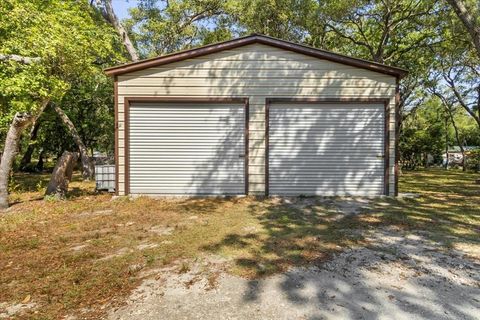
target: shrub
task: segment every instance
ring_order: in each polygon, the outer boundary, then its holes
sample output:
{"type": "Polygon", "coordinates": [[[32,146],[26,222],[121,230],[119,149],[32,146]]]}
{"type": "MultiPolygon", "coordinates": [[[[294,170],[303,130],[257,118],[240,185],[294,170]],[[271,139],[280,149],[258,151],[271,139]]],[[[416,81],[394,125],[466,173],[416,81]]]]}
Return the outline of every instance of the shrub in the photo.
{"type": "Polygon", "coordinates": [[[480,170],[480,149],[476,149],[469,152],[467,158],[467,169],[473,170],[477,172],[479,172],[480,170]]]}

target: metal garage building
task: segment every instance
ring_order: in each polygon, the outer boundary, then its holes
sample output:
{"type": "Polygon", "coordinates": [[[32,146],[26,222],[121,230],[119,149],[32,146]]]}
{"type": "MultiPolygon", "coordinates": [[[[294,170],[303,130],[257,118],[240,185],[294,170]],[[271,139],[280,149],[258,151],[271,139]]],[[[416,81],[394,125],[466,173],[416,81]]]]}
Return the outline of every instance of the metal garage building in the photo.
{"type": "Polygon", "coordinates": [[[237,39],[160,57],[113,67],[105,71],[115,79],[116,162],[116,194],[187,195],[395,195],[397,187],[396,140],[396,123],[398,100],[398,80],[406,74],[405,70],[337,54],[260,35],[253,35],[237,39]]]}

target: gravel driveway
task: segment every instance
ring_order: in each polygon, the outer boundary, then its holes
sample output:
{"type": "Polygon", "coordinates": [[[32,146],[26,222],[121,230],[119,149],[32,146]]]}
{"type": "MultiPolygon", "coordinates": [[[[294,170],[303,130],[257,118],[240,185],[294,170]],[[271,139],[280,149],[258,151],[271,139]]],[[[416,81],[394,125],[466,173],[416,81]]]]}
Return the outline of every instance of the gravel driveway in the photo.
{"type": "Polygon", "coordinates": [[[142,285],[134,292],[125,306],[109,312],[108,319],[250,319],[410,319],[480,319],[480,264],[464,252],[441,250],[419,232],[405,234],[397,230],[383,229],[364,234],[370,245],[362,248],[348,249],[327,262],[306,268],[293,269],[286,273],[258,280],[250,280],[230,275],[223,271],[229,262],[211,256],[197,262],[186,272],[180,273],[174,268],[157,270],[146,277],[142,285]]]}

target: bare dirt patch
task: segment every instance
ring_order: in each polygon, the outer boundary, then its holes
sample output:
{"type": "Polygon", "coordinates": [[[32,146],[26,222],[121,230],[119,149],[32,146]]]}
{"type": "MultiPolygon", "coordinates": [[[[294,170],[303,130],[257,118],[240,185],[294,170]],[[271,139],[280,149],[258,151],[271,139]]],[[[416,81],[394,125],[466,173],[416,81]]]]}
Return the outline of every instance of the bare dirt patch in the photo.
{"type": "Polygon", "coordinates": [[[249,280],[226,273],[221,265],[208,265],[208,269],[202,269],[202,263],[196,261],[188,272],[179,273],[174,269],[159,270],[154,277],[146,279],[130,298],[127,305],[119,309],[110,311],[108,318],[112,320],[129,319],[326,319],[476,319],[480,305],[480,286],[479,263],[466,257],[462,252],[440,250],[430,241],[419,234],[399,232],[390,228],[368,232],[365,236],[371,241],[371,246],[346,250],[327,262],[312,266],[292,269],[288,272],[264,278],[249,280]],[[207,285],[212,274],[216,274],[214,287],[207,285]]]}
{"type": "Polygon", "coordinates": [[[35,303],[29,302],[27,303],[20,303],[12,304],[4,303],[0,303],[0,319],[11,319],[25,312],[26,311],[30,311],[35,309],[36,305],[35,303]]]}

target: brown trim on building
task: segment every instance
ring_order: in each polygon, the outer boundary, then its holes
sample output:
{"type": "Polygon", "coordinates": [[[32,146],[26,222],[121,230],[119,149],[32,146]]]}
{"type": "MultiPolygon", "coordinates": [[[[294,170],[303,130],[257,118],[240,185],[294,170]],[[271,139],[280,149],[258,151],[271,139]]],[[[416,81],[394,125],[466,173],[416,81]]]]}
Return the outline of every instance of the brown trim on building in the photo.
{"type": "Polygon", "coordinates": [[[280,97],[278,98],[266,98],[271,103],[293,103],[314,104],[329,103],[333,104],[354,103],[381,103],[385,104],[390,100],[386,98],[369,98],[361,97],[357,98],[353,97],[341,97],[337,98],[325,97],[310,97],[292,98],[288,98],[280,97]]]}
{"type": "Polygon", "coordinates": [[[400,104],[400,80],[398,76],[396,80],[395,99],[395,143],[394,150],[395,148],[394,167],[395,176],[394,179],[394,195],[398,197],[399,187],[398,189],[399,169],[399,146],[400,124],[400,112],[399,108],[400,104]]]}
{"type": "Polygon", "coordinates": [[[125,170],[125,195],[130,194],[130,166],[129,147],[130,143],[129,138],[130,135],[129,130],[129,111],[131,103],[138,102],[153,102],[164,103],[173,102],[196,103],[242,103],[244,107],[245,113],[244,142],[245,146],[244,155],[244,171],[245,195],[248,195],[249,189],[248,185],[249,181],[248,177],[249,173],[248,159],[249,155],[249,98],[245,97],[183,97],[161,96],[155,97],[124,97],[125,119],[124,133],[125,135],[125,164],[124,162],[125,170]]]}
{"type": "Polygon", "coordinates": [[[119,196],[119,149],[119,145],[118,147],[119,141],[118,132],[119,128],[118,111],[118,77],[114,75],[114,135],[115,139],[114,144],[114,150],[115,172],[115,195],[119,196]]]}
{"type": "Polygon", "coordinates": [[[245,188],[245,195],[249,195],[249,98],[244,98],[245,120],[244,141],[245,150],[244,161],[245,188]]]}
{"type": "Polygon", "coordinates": [[[389,113],[389,104],[390,100],[385,98],[332,98],[310,97],[303,98],[266,98],[265,107],[265,176],[265,195],[269,196],[269,117],[270,105],[273,103],[288,103],[311,104],[341,104],[345,103],[352,104],[356,103],[383,104],[384,108],[385,116],[384,120],[385,124],[384,141],[384,168],[385,166],[384,175],[384,194],[389,196],[389,150],[390,146],[389,123],[390,116],[389,113]]]}
{"type": "Polygon", "coordinates": [[[264,192],[267,197],[269,196],[269,114],[270,104],[272,100],[271,98],[266,98],[265,105],[265,170],[265,190],[264,192]]]}
{"type": "Polygon", "coordinates": [[[129,96],[124,98],[127,99],[131,102],[162,102],[160,103],[169,102],[174,102],[195,103],[193,102],[206,103],[210,102],[217,103],[245,103],[245,100],[248,100],[248,98],[242,97],[223,97],[219,96],[211,97],[200,97],[178,96],[161,96],[141,97],[137,97],[129,96]]]}
{"type": "Polygon", "coordinates": [[[130,161],[130,134],[129,130],[130,116],[130,103],[132,100],[125,96],[124,101],[124,157],[124,189],[125,195],[130,195],[130,165],[129,167],[130,161]]]}
{"type": "Polygon", "coordinates": [[[384,104],[384,191],[385,195],[389,196],[389,188],[390,190],[389,184],[390,168],[389,164],[390,154],[390,132],[389,128],[390,124],[390,109],[389,104],[390,102],[388,98],[384,104]]]}
{"type": "Polygon", "coordinates": [[[239,38],[179,52],[145,60],[125,64],[105,69],[106,75],[119,75],[180,61],[222,51],[236,48],[255,43],[268,45],[321,59],[365,69],[373,71],[398,77],[404,77],[408,72],[403,69],[382,64],[362,59],[350,57],[343,55],[279,39],[262,35],[255,34],[239,38]]]}

